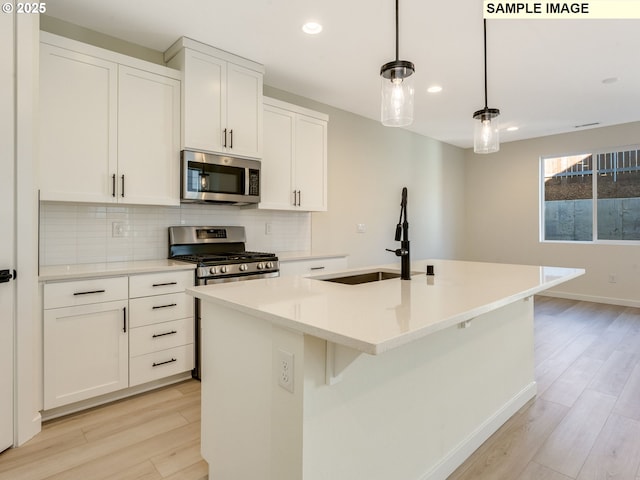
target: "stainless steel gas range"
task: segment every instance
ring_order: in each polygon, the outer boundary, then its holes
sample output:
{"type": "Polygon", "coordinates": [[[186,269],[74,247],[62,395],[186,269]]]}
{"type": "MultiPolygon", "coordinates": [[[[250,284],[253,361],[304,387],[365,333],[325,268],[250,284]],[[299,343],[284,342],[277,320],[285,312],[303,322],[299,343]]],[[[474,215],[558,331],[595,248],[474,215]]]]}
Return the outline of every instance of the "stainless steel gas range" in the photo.
{"type": "MultiPolygon", "coordinates": [[[[244,226],[175,226],[169,228],[169,258],[196,264],[195,285],[199,286],[208,284],[247,280],[279,276],[279,262],[276,254],[270,253],[247,251],[245,247],[246,238],[244,226]]],[[[194,371],[194,378],[200,378],[200,360],[201,356],[200,335],[200,302],[196,300],[195,315],[196,367],[194,371]]]]}

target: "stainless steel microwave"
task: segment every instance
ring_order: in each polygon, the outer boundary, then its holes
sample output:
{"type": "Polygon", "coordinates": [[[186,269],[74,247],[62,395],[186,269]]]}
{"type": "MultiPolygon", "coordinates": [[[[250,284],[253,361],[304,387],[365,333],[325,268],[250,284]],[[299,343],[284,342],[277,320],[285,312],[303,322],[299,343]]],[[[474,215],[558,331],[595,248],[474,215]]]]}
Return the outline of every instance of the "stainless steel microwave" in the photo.
{"type": "Polygon", "coordinates": [[[182,202],[211,202],[238,205],[245,205],[260,202],[260,161],[230,157],[188,150],[183,150],[181,154],[181,194],[182,202]]]}

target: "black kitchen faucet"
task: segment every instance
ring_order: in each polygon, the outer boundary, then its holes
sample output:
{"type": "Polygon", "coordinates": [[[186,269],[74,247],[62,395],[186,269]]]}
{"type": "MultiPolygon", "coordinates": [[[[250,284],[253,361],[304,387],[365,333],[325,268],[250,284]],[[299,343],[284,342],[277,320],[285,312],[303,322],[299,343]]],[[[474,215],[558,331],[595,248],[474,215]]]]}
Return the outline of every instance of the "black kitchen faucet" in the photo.
{"type": "Polygon", "coordinates": [[[385,249],[388,251],[395,253],[395,255],[401,257],[401,280],[410,280],[410,243],[408,237],[408,231],[409,225],[407,219],[407,189],[405,186],[402,191],[402,195],[400,217],[396,228],[395,241],[401,241],[401,248],[393,250],[394,249],[385,249]]]}

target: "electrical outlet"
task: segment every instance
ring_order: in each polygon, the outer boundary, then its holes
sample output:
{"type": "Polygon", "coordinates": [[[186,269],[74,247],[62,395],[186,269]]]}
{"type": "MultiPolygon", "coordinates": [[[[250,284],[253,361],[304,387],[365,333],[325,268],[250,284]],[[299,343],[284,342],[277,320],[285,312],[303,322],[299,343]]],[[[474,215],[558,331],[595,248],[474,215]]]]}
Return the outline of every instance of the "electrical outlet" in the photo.
{"type": "Polygon", "coordinates": [[[366,225],[362,223],[358,223],[356,226],[356,232],[359,233],[365,233],[366,231],[366,225]]]}
{"type": "Polygon", "coordinates": [[[609,274],[608,281],[610,283],[617,283],[617,276],[614,274],[609,274]]]}
{"type": "Polygon", "coordinates": [[[124,237],[126,236],[125,225],[123,222],[112,222],[112,237],[124,237]]]}
{"type": "Polygon", "coordinates": [[[293,393],[294,389],[294,354],[282,350],[278,350],[278,369],[277,373],[279,386],[293,393]]]}
{"type": "Polygon", "coordinates": [[[265,225],[265,234],[267,235],[271,235],[272,233],[272,225],[270,222],[266,222],[265,225]]]}

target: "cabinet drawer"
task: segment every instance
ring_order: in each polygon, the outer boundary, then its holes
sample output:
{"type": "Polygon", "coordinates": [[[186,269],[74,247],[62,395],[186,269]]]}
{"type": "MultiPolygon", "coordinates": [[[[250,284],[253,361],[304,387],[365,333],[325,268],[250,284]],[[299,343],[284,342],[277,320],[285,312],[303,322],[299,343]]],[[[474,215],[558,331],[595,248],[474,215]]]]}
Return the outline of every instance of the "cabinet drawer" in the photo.
{"type": "Polygon", "coordinates": [[[334,257],[332,258],[324,258],[312,260],[305,260],[283,261],[280,262],[280,276],[301,275],[311,275],[315,274],[320,275],[336,271],[347,269],[347,257],[334,257]]]}
{"type": "Polygon", "coordinates": [[[134,328],[188,317],[193,318],[194,306],[194,298],[183,293],[170,294],[139,298],[134,298],[129,301],[130,311],[130,327],[134,328]]]}
{"type": "Polygon", "coordinates": [[[131,358],[130,363],[130,387],[176,374],[192,370],[194,366],[194,346],[191,344],[131,358]]]}
{"type": "Polygon", "coordinates": [[[44,309],[83,305],[97,303],[119,300],[127,300],[128,296],[128,277],[112,277],[107,278],[55,283],[48,283],[44,285],[44,309]]]}
{"type": "Polygon", "coordinates": [[[186,318],[177,320],[131,329],[129,335],[129,351],[130,357],[134,357],[150,353],[194,343],[194,318],[186,318]]]}
{"type": "Polygon", "coordinates": [[[185,271],[176,271],[148,274],[131,276],[129,284],[129,297],[132,298],[173,293],[183,292],[185,288],[193,286],[195,275],[193,270],[187,270],[185,271]]]}

